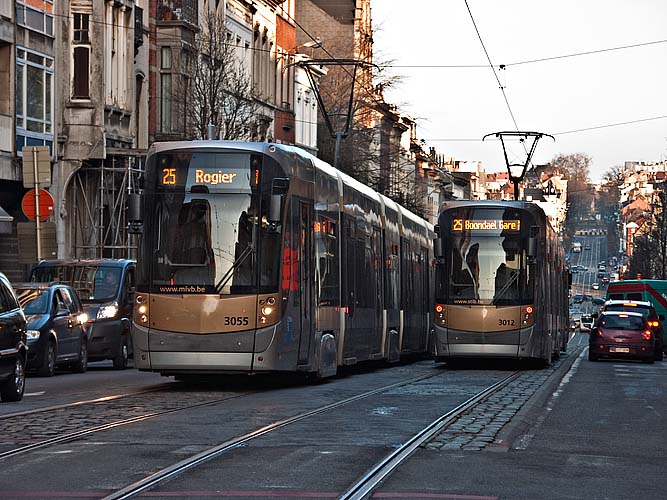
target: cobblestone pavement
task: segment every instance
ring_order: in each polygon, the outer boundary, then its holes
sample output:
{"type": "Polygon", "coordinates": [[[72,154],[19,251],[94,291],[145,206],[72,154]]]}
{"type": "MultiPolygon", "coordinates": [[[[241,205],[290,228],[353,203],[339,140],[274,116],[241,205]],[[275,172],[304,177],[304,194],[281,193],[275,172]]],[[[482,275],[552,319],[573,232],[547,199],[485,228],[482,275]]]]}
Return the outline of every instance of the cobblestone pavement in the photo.
{"type": "Polygon", "coordinates": [[[457,418],[442,431],[421,447],[433,450],[469,450],[478,451],[494,444],[500,431],[518,412],[524,405],[546,381],[553,374],[565,363],[577,357],[581,349],[574,350],[562,356],[547,369],[527,371],[503,388],[469,410],[457,418]]]}

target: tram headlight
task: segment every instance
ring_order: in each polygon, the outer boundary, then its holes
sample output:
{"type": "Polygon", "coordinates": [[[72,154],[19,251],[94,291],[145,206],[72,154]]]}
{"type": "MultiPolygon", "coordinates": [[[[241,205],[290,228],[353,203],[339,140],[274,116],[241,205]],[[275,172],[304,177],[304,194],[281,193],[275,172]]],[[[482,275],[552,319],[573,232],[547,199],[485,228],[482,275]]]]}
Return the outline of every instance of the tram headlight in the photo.
{"type": "Polygon", "coordinates": [[[445,326],[446,324],[446,313],[445,306],[440,304],[436,304],[435,309],[435,321],[437,325],[441,326],[445,326]]]}
{"type": "Polygon", "coordinates": [[[269,297],[259,301],[259,324],[263,325],[274,322],[274,317],[276,314],[277,309],[275,297],[269,297]]]}
{"type": "Polygon", "coordinates": [[[523,320],[522,322],[523,326],[528,326],[528,325],[533,323],[534,320],[533,315],[534,311],[534,307],[531,305],[529,305],[524,308],[523,313],[523,320]]]}
{"type": "Polygon", "coordinates": [[[136,323],[142,326],[148,326],[149,310],[148,299],[146,296],[137,294],[135,298],[134,319],[136,323]]]}

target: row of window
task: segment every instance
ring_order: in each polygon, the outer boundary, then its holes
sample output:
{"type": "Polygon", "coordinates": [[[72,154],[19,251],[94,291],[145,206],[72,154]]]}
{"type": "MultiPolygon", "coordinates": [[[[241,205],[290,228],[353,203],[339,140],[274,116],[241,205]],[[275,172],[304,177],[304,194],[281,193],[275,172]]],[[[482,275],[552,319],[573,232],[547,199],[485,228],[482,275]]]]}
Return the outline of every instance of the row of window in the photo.
{"type": "Polygon", "coordinates": [[[52,146],[53,138],[53,124],[52,115],[53,111],[54,67],[54,59],[50,57],[19,46],[16,52],[16,149],[19,153],[24,146],[45,145],[52,146]]]}
{"type": "Polygon", "coordinates": [[[53,2],[50,0],[32,0],[30,5],[22,3],[18,0],[16,4],[16,21],[18,25],[49,36],[54,36],[54,29],[53,2]],[[41,5],[41,10],[37,9],[37,5],[41,5]]]}

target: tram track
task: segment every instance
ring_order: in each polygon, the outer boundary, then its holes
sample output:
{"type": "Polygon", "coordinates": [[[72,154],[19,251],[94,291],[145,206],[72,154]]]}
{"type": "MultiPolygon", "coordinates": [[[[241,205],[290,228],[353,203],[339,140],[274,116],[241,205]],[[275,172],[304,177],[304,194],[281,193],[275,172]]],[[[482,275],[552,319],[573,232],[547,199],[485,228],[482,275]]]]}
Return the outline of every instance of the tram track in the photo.
{"type": "Polygon", "coordinates": [[[93,405],[130,397],[143,395],[161,391],[170,388],[170,384],[163,384],[157,387],[145,390],[130,392],[123,394],[117,394],[67,403],[36,408],[28,410],[0,415],[0,423],[4,420],[20,417],[26,417],[42,413],[79,407],[87,405],[93,405]]]}
{"type": "MultiPolygon", "coordinates": [[[[122,500],[136,497],[188,472],[233,450],[246,445],[253,440],[311,417],[331,411],[348,404],[429,379],[445,373],[424,375],[381,387],[274,422],[263,427],[235,437],[169,466],[106,496],[103,500],[122,500]]],[[[358,492],[364,492],[369,488],[373,489],[379,485],[384,477],[408,457],[424,442],[439,432],[458,416],[485,399],[491,394],[501,389],[518,377],[522,372],[517,370],[501,380],[485,388],[436,420],[409,439],[395,451],[375,466],[347,491],[342,498],[364,498],[366,495],[358,496],[358,492]]]]}
{"type": "Polygon", "coordinates": [[[374,466],[339,496],[339,500],[361,500],[370,497],[373,493],[391,473],[405,461],[426,442],[443,430],[454,420],[473,407],[505,387],[520,376],[522,372],[517,371],[511,374],[475,395],[455,408],[447,412],[417,433],[393,452],[388,455],[374,466]]]}
{"type": "Polygon", "coordinates": [[[253,440],[272,432],[296,423],[313,416],[322,414],[348,404],[383,393],[390,390],[398,388],[442,375],[442,372],[423,375],[387,385],[346,398],[293,416],[287,417],[221,443],[156,472],[119,490],[104,497],[104,500],[121,500],[133,498],[159,485],[220,456],[253,440]]]}
{"type": "MultiPolygon", "coordinates": [[[[250,395],[251,393],[235,394],[228,397],[210,400],[202,403],[188,405],[171,409],[149,413],[130,418],[115,421],[62,434],[62,435],[28,444],[4,452],[0,452],[0,461],[5,459],[50,446],[58,444],[72,441],[91,434],[116,428],[174,413],[217,404],[234,399],[250,395]]],[[[68,409],[78,405],[66,405],[57,409],[68,409]]]]}
{"type": "MultiPolygon", "coordinates": [[[[14,448],[0,452],[0,461],[52,446],[73,441],[97,433],[177,413],[215,405],[255,394],[257,390],[227,393],[224,397],[211,397],[211,391],[199,390],[175,391],[174,383],[147,390],[92,399],[9,414],[0,417],[5,437],[13,438],[14,448]],[[89,425],[81,426],[80,422],[89,421],[89,425]],[[64,429],[70,431],[58,433],[57,429],[64,429]],[[127,413],[137,413],[128,418],[127,413]],[[147,394],[154,396],[146,399],[147,394]]],[[[371,391],[368,396],[401,384],[397,383],[371,391]]],[[[407,383],[435,376],[431,374],[410,379],[407,383]]]]}

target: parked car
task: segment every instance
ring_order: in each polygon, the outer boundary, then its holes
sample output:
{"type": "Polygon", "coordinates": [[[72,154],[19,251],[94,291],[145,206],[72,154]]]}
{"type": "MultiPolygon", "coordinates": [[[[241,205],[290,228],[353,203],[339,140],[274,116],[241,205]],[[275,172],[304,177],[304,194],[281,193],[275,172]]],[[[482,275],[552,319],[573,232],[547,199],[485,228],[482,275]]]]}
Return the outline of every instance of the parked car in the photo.
{"type": "Polygon", "coordinates": [[[604,299],[600,297],[596,297],[591,300],[592,305],[597,306],[599,306],[598,307],[603,305],[605,301],[604,299]]]}
{"type": "Polygon", "coordinates": [[[651,302],[645,301],[619,300],[609,300],[604,303],[602,311],[615,311],[638,312],[642,314],[647,321],[650,328],[654,332],[655,348],[655,360],[660,362],[663,358],[663,352],[664,348],[663,344],[662,327],[659,316],[654,306],[651,302]]]}
{"type": "Polygon", "coordinates": [[[25,368],[27,356],[26,331],[27,322],[24,313],[20,307],[14,291],[10,283],[4,274],[0,273],[0,399],[5,402],[13,402],[20,401],[23,397],[25,386],[25,368]]]}
{"type": "Polygon", "coordinates": [[[583,303],[584,299],[584,296],[581,294],[575,294],[573,297],[572,302],[576,304],[581,303],[583,303]]]}
{"type": "Polygon", "coordinates": [[[127,259],[97,259],[93,260],[42,260],[34,266],[31,273],[30,282],[45,282],[60,281],[73,287],[78,293],[88,317],[88,360],[97,360],[112,359],[114,369],[126,369],[132,352],[131,331],[130,327],[133,307],[136,261],[127,259]]]}
{"type": "Polygon", "coordinates": [[[639,359],[646,363],[653,363],[655,359],[655,346],[654,333],[649,327],[648,322],[641,313],[635,312],[613,311],[603,311],[589,336],[589,351],[588,356],[590,361],[596,361],[602,357],[616,358],[639,359]]]}
{"type": "Polygon", "coordinates": [[[16,283],[15,288],[19,302],[26,316],[27,322],[27,344],[29,348],[26,369],[35,371],[41,376],[54,376],[56,366],[64,366],[75,372],[81,373],[86,371],[88,358],[87,316],[76,291],[71,287],[63,283],[42,284],[38,283],[16,283]]]}

